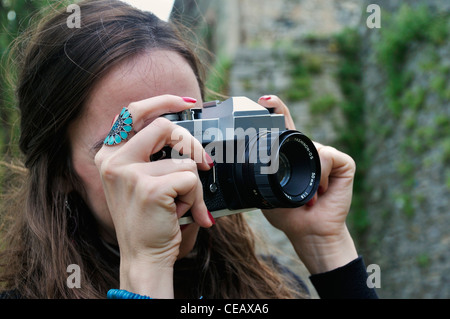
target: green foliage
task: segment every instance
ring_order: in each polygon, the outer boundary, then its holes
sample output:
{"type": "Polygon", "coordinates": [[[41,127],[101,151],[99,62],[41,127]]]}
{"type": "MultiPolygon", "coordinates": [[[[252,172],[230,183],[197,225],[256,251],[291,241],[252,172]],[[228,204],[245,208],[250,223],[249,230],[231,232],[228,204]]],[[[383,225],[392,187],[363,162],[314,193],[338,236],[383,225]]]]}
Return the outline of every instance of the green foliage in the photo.
{"type": "Polygon", "coordinates": [[[431,260],[428,254],[429,253],[421,253],[416,257],[416,261],[419,267],[422,268],[426,268],[430,266],[431,262],[431,260]]]}
{"type": "Polygon", "coordinates": [[[412,175],[414,172],[414,164],[409,161],[400,161],[397,165],[396,164],[398,173],[404,177],[406,177],[412,175]]]}
{"type": "Polygon", "coordinates": [[[398,190],[393,194],[391,199],[395,204],[399,210],[403,213],[404,216],[408,218],[412,218],[414,216],[415,210],[413,204],[413,198],[410,193],[406,193],[400,190],[398,190]]]}
{"type": "Polygon", "coordinates": [[[336,106],[338,102],[335,96],[334,96],[330,94],[326,94],[324,95],[319,97],[311,101],[310,106],[310,110],[313,115],[324,114],[330,111],[336,106]]]}
{"type": "Polygon", "coordinates": [[[446,137],[442,142],[442,160],[445,165],[449,166],[450,164],[450,136],[448,137],[446,137]]]}
{"type": "Polygon", "coordinates": [[[450,191],[450,169],[447,169],[445,172],[445,184],[448,191],[450,191]]]}
{"type": "MultiPolygon", "coordinates": [[[[377,54],[378,60],[385,70],[387,75],[387,80],[386,95],[388,99],[389,107],[395,117],[399,118],[404,108],[410,106],[418,108],[423,101],[426,92],[417,92],[420,94],[414,98],[411,96],[404,97],[406,89],[411,80],[411,74],[404,72],[403,68],[409,51],[414,43],[432,42],[432,44],[439,45],[444,43],[450,34],[450,20],[447,15],[441,15],[437,17],[431,13],[427,6],[422,6],[418,8],[413,8],[406,4],[403,4],[398,12],[395,16],[387,12],[383,12],[383,28],[379,30],[381,34],[381,38],[377,45],[377,54]],[[415,103],[410,103],[411,97],[415,103]]],[[[444,77],[437,77],[432,80],[431,87],[445,96],[446,81],[444,77]]],[[[430,60],[424,68],[430,68],[430,60]]]]}
{"type": "MultiPolygon", "coordinates": [[[[449,82],[450,76],[450,66],[442,62],[439,47],[447,44],[450,36],[450,13],[435,13],[426,6],[412,7],[404,3],[395,15],[387,12],[383,12],[383,27],[380,31],[380,38],[377,44],[377,62],[384,69],[386,77],[386,98],[388,107],[399,128],[407,129],[407,133],[400,145],[399,151],[399,158],[396,164],[396,170],[402,181],[401,186],[403,197],[399,200],[402,204],[401,210],[407,217],[413,217],[415,208],[420,205],[421,199],[412,195],[416,182],[416,171],[423,169],[429,169],[438,159],[446,166],[450,165],[450,121],[449,114],[430,114],[429,110],[444,109],[444,105],[448,105],[450,98],[449,82]],[[406,62],[410,57],[410,53],[419,50],[425,54],[419,57],[418,68],[411,71],[405,70],[406,62]],[[438,150],[440,157],[432,157],[424,154],[432,154],[431,150],[438,150]],[[421,156],[423,161],[417,161],[421,156]],[[429,123],[430,117],[434,121],[429,123]]],[[[446,175],[446,184],[450,180],[446,175]]],[[[421,257],[422,262],[427,259],[421,257]]]]}
{"type": "Polygon", "coordinates": [[[213,66],[209,70],[206,82],[206,88],[205,101],[209,101],[217,99],[222,99],[222,97],[228,95],[229,85],[229,75],[232,64],[230,59],[224,55],[217,56],[217,58],[213,66]]]}
{"type": "Polygon", "coordinates": [[[434,123],[434,127],[435,127],[438,134],[437,137],[449,137],[450,135],[450,118],[448,115],[440,114],[435,117],[434,123]]]}
{"type": "Polygon", "coordinates": [[[312,55],[307,55],[305,58],[305,67],[307,72],[312,75],[316,75],[321,73],[322,71],[322,65],[323,61],[322,60],[319,56],[310,54],[312,55]]]}
{"type": "Polygon", "coordinates": [[[429,26],[427,35],[432,42],[438,45],[442,45],[445,44],[450,34],[450,21],[448,18],[448,14],[442,14],[435,17],[433,17],[433,21],[429,26]]]}
{"type": "Polygon", "coordinates": [[[18,153],[14,146],[14,140],[17,135],[17,127],[13,124],[17,122],[18,114],[15,108],[15,102],[12,84],[15,74],[15,68],[9,64],[9,58],[11,54],[12,41],[29,25],[33,14],[37,12],[44,4],[48,4],[47,1],[41,0],[36,1],[16,0],[5,0],[0,2],[0,117],[1,121],[0,130],[0,152],[2,161],[5,157],[4,154],[18,153]]]}
{"type": "Polygon", "coordinates": [[[19,136],[19,115],[16,106],[14,91],[14,83],[16,75],[16,68],[15,64],[11,62],[14,58],[12,51],[15,39],[31,25],[37,23],[41,17],[46,16],[46,12],[63,9],[70,3],[77,2],[69,0],[52,1],[46,0],[0,0],[0,188],[8,188],[7,184],[9,173],[9,163],[13,162],[18,157],[19,153],[18,145],[17,141],[19,136]]]}
{"type": "Polygon", "coordinates": [[[417,111],[422,107],[424,102],[427,95],[427,91],[424,87],[420,87],[415,89],[414,88],[407,90],[404,91],[400,101],[398,102],[397,106],[399,107],[398,112],[401,112],[404,108],[408,108],[417,111]]]}
{"type": "Polygon", "coordinates": [[[291,86],[287,89],[284,91],[284,95],[288,101],[292,102],[295,101],[305,100],[311,96],[311,81],[309,77],[297,77],[292,79],[291,86]]]}
{"type": "Polygon", "coordinates": [[[400,73],[398,67],[402,64],[410,46],[413,41],[426,39],[432,21],[432,17],[427,7],[423,6],[416,10],[405,4],[403,4],[395,16],[391,16],[388,12],[383,12],[383,15],[385,27],[382,28],[382,38],[379,42],[379,47],[378,52],[380,60],[386,64],[386,68],[390,76],[396,73],[400,73]]]}
{"type": "MultiPolygon", "coordinates": [[[[335,37],[337,48],[342,60],[339,68],[337,72],[337,76],[346,102],[341,105],[345,117],[348,124],[356,124],[363,125],[364,119],[364,100],[363,91],[361,87],[362,75],[362,68],[359,53],[359,47],[358,45],[361,41],[356,30],[352,29],[346,29],[335,37]]],[[[359,143],[364,143],[361,136],[359,143]]]]}
{"type": "Polygon", "coordinates": [[[291,49],[286,56],[290,66],[291,85],[281,94],[290,102],[309,99],[312,95],[311,80],[312,75],[317,75],[322,71],[321,60],[317,57],[309,55],[297,49],[291,49]]]}
{"type": "MultiPolygon", "coordinates": [[[[342,126],[338,128],[339,135],[338,140],[339,147],[353,158],[357,164],[354,185],[354,193],[352,205],[352,212],[349,216],[349,220],[352,227],[358,232],[363,233],[369,224],[364,202],[364,195],[366,188],[364,181],[366,168],[369,164],[365,142],[364,99],[363,91],[361,87],[362,75],[362,64],[359,56],[361,39],[355,29],[345,29],[334,37],[337,50],[341,58],[340,64],[337,73],[337,77],[345,100],[338,104],[341,108],[342,113],[344,117],[344,122],[342,126]]],[[[328,100],[328,106],[332,101],[328,100]]]]}

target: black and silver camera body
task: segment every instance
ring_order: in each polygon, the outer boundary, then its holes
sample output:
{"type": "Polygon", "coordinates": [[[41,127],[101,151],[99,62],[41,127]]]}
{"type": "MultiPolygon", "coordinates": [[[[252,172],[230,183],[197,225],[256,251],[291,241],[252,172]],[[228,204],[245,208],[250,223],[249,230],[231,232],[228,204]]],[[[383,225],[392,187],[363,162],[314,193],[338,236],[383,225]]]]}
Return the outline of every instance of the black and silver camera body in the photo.
{"type": "Polygon", "coordinates": [[[270,113],[268,109],[245,97],[232,97],[222,102],[218,101],[205,103],[202,108],[192,109],[178,113],[163,115],[167,118],[188,130],[204,147],[214,161],[214,167],[206,172],[198,171],[203,187],[204,201],[210,212],[219,211],[224,209],[233,211],[259,207],[263,209],[297,207],[304,205],[313,197],[318,188],[321,170],[319,157],[316,149],[311,140],[299,131],[286,130],[284,115],[270,113]]]}

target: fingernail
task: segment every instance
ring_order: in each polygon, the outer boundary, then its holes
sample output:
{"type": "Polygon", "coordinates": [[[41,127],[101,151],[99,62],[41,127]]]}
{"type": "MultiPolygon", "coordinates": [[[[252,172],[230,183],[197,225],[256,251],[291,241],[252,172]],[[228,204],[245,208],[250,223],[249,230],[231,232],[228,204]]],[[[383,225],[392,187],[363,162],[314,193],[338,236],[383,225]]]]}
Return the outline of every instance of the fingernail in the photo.
{"type": "Polygon", "coordinates": [[[265,95],[261,97],[260,98],[260,99],[265,100],[266,100],[266,101],[271,99],[271,96],[269,95],[265,95]]]}
{"type": "Polygon", "coordinates": [[[213,225],[217,224],[216,223],[216,222],[212,215],[209,211],[208,209],[207,213],[208,211],[208,215],[213,225]]]}
{"type": "Polygon", "coordinates": [[[317,191],[319,195],[324,193],[323,187],[321,186],[319,186],[318,189],[318,191],[317,191]]]}
{"type": "Polygon", "coordinates": [[[194,98],[188,97],[182,97],[183,100],[188,103],[195,103],[198,101],[194,98]]]}
{"type": "Polygon", "coordinates": [[[306,205],[309,207],[310,207],[314,206],[316,199],[315,201],[315,197],[314,197],[309,201],[308,201],[306,205]]]}
{"type": "Polygon", "coordinates": [[[210,167],[211,169],[214,165],[214,162],[210,156],[206,151],[205,154],[205,158],[207,163],[210,167]]]}

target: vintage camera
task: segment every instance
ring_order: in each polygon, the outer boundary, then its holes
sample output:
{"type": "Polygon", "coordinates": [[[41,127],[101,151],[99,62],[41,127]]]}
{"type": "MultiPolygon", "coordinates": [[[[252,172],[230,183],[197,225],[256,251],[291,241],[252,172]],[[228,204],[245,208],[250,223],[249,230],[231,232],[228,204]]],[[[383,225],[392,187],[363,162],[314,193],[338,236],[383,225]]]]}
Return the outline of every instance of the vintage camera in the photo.
{"type": "MultiPolygon", "coordinates": [[[[232,97],[222,102],[216,101],[205,103],[202,108],[196,108],[178,113],[164,114],[165,117],[188,130],[196,139],[200,141],[215,163],[214,167],[207,172],[198,171],[203,186],[204,200],[210,212],[221,211],[241,211],[248,208],[259,208],[263,209],[297,207],[304,205],[313,197],[318,188],[321,170],[319,157],[316,149],[311,140],[299,131],[286,130],[284,115],[272,114],[268,109],[245,97],[232,97]]],[[[178,154],[166,149],[154,156],[173,157],[178,154]]]]}

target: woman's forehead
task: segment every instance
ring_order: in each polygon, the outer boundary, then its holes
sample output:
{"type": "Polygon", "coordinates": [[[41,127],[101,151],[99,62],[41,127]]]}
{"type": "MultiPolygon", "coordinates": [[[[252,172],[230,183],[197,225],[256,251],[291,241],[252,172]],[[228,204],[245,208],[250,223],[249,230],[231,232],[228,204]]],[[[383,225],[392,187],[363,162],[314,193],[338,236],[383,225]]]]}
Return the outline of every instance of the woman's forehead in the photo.
{"type": "Polygon", "coordinates": [[[107,109],[114,108],[115,111],[132,102],[137,101],[164,94],[199,97],[200,93],[200,89],[195,75],[192,69],[185,59],[175,52],[162,50],[158,50],[150,53],[141,54],[118,65],[102,78],[94,88],[88,103],[88,108],[93,107],[102,113],[106,113],[107,109]]]}

